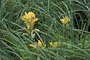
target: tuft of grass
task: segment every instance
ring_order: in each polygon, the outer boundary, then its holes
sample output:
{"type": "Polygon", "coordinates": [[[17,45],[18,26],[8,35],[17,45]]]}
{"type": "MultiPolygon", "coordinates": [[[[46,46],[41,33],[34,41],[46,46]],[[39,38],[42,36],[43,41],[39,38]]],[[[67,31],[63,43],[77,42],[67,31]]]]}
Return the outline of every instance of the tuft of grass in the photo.
{"type": "Polygon", "coordinates": [[[88,0],[52,0],[1,0],[0,3],[1,4],[0,7],[0,58],[3,60],[90,60],[90,1],[88,0]],[[35,23],[34,32],[33,40],[32,41],[31,37],[28,32],[27,32],[22,28],[26,27],[25,23],[21,20],[21,18],[24,14],[24,12],[30,12],[30,11],[34,12],[36,16],[39,20],[35,23]],[[67,26],[65,32],[63,32],[64,28],[63,26],[65,26],[59,21],[64,17],[67,16],[70,18],[70,22],[67,26]],[[38,46],[36,47],[38,48],[33,48],[28,45],[31,44],[36,44],[34,43],[41,39],[42,45],[46,44],[46,47],[43,49],[38,46]],[[58,46],[60,42],[61,43],[61,47],[53,48],[49,43],[51,42],[58,42],[58,46]],[[39,29],[41,31],[36,31],[35,29],[39,29]]]}

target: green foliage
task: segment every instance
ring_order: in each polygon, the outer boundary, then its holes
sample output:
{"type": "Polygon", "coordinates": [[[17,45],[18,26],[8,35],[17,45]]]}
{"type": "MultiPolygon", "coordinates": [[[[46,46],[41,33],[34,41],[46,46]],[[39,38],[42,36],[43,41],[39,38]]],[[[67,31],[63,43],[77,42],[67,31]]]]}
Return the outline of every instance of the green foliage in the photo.
{"type": "Polygon", "coordinates": [[[90,1],[88,0],[1,0],[0,3],[1,4],[0,7],[0,58],[3,60],[90,60],[90,24],[90,1]],[[29,34],[22,28],[26,27],[26,26],[22,20],[21,19],[21,18],[24,14],[24,12],[29,12],[31,11],[35,13],[38,20],[35,25],[34,29],[35,33],[34,31],[35,36],[33,36],[33,41],[29,34]],[[64,33],[63,31],[64,27],[64,25],[59,21],[64,17],[67,16],[70,18],[70,22],[66,28],[64,33]],[[36,44],[33,42],[38,42],[36,41],[41,40],[43,43],[43,45],[46,44],[46,47],[43,49],[37,46],[37,48],[33,48],[28,45],[31,44],[36,44]],[[49,45],[49,42],[56,42],[61,43],[61,47],[54,48],[49,45]],[[39,29],[41,31],[36,31],[35,29],[39,29]]]}

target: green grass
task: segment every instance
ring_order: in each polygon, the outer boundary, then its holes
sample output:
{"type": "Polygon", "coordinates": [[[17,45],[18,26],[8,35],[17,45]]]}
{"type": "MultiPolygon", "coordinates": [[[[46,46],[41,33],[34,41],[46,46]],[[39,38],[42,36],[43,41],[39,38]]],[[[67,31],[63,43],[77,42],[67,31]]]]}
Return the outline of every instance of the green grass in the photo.
{"type": "Polygon", "coordinates": [[[88,0],[1,0],[0,3],[1,4],[0,7],[0,58],[3,60],[90,60],[90,24],[90,1],[88,0]],[[35,30],[34,35],[35,33],[35,38],[34,36],[32,41],[29,33],[28,33],[22,28],[26,27],[25,23],[23,22],[21,18],[24,14],[24,12],[31,12],[31,11],[35,13],[36,17],[37,18],[39,19],[35,24],[34,30],[35,30]],[[61,19],[66,16],[67,16],[70,18],[70,22],[67,27],[66,32],[63,32],[63,25],[60,21],[60,19],[61,19]],[[29,46],[29,44],[36,44],[33,42],[38,40],[40,40],[44,43],[42,44],[46,44],[46,48],[43,49],[37,46],[37,48],[36,49],[29,46]],[[49,45],[49,42],[56,42],[61,43],[61,47],[54,48],[49,45]],[[41,31],[36,31],[35,29],[38,29],[41,31]]]}

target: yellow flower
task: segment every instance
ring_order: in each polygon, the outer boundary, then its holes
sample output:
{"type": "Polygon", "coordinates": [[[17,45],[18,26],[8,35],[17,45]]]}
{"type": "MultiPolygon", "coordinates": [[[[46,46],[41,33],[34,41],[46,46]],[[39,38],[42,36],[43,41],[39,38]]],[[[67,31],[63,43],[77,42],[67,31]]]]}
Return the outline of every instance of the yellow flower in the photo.
{"type": "Polygon", "coordinates": [[[54,43],[53,47],[56,48],[57,48],[58,44],[57,46],[57,42],[54,42],[54,43]]]}
{"type": "Polygon", "coordinates": [[[42,43],[39,39],[38,41],[38,46],[41,47],[42,47],[42,43]]]}
{"type": "Polygon", "coordinates": [[[69,22],[70,20],[71,19],[65,16],[65,18],[59,20],[64,24],[67,25],[69,22]]]}
{"type": "MultiPolygon", "coordinates": [[[[58,44],[57,42],[52,42],[54,43],[51,42],[49,43],[52,47],[57,48],[58,44]]],[[[59,47],[61,47],[61,44],[59,42],[59,47]]]]}
{"type": "Polygon", "coordinates": [[[52,42],[48,43],[52,46],[53,46],[53,43],[52,42]]]}
{"type": "Polygon", "coordinates": [[[32,44],[30,44],[28,45],[34,48],[36,48],[36,46],[32,44]]]}
{"type": "MultiPolygon", "coordinates": [[[[44,47],[42,45],[42,43],[39,39],[37,44],[37,41],[35,44],[40,47],[43,48],[44,48],[46,45],[45,43],[44,47]]],[[[32,46],[30,47],[36,48],[36,46],[32,44],[29,44],[29,46],[32,46]]]]}
{"type": "Polygon", "coordinates": [[[35,18],[35,14],[32,12],[30,12],[26,13],[26,11],[24,16],[22,16],[22,20],[26,23],[27,27],[27,28],[31,28],[32,27],[33,28],[35,23],[38,19],[39,18],[35,18]]]}

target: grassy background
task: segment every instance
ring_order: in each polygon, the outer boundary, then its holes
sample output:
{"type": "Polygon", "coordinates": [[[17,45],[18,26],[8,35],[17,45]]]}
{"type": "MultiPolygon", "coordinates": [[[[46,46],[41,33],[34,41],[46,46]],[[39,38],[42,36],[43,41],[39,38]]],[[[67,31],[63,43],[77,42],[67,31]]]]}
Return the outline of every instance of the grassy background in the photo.
{"type": "Polygon", "coordinates": [[[90,60],[90,0],[55,0],[0,0],[0,35],[0,58],[2,58],[2,60],[90,60]],[[24,23],[21,19],[21,18],[24,14],[24,12],[28,12],[30,11],[34,12],[36,16],[39,20],[36,23],[34,28],[36,28],[40,30],[39,32],[35,31],[35,36],[32,42],[32,40],[30,40],[30,37],[28,33],[23,29],[26,25],[24,23]],[[32,48],[28,45],[34,41],[38,41],[36,40],[40,40],[44,43],[42,44],[47,44],[45,50],[40,49],[42,48],[37,47],[37,49],[32,48]],[[68,26],[66,31],[66,35],[64,36],[63,29],[63,25],[60,21],[64,16],[68,16],[70,18],[70,22],[68,26]],[[56,41],[61,43],[62,48],[53,48],[49,46],[49,42],[52,42],[50,41],[55,42],[57,42],[56,41]],[[65,41],[66,38],[64,37],[67,36],[67,41],[65,41]],[[67,47],[63,47],[62,45],[66,46],[67,47]]]}

